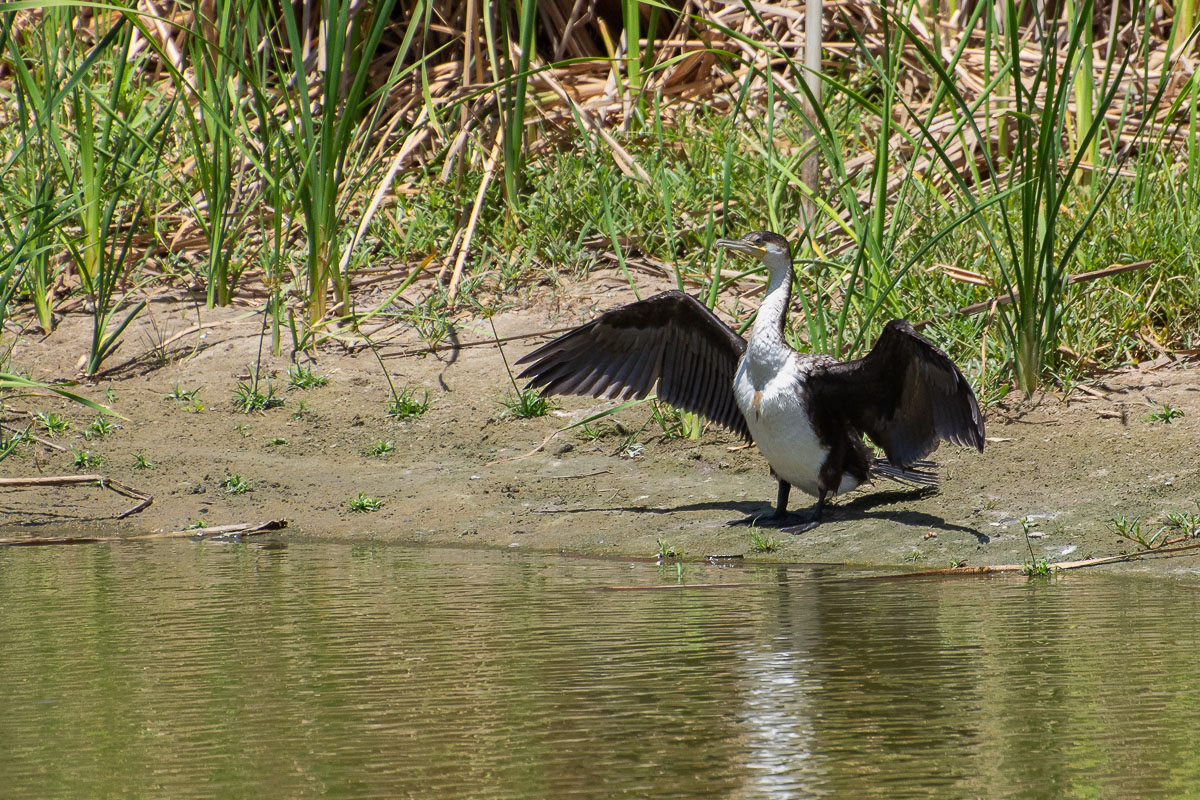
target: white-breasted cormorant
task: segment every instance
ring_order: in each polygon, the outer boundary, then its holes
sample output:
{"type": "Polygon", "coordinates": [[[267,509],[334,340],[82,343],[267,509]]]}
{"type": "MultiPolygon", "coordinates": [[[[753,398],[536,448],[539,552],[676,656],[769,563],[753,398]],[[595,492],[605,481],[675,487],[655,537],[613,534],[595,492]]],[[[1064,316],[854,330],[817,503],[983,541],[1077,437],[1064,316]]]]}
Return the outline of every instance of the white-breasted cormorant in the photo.
{"type": "Polygon", "coordinates": [[[682,410],[697,413],[757,444],[779,483],[775,513],[760,521],[777,525],[785,523],[790,486],[818,498],[810,521],[784,530],[799,532],[817,524],[827,495],[850,491],[876,475],[922,486],[936,485],[937,478],[926,458],[943,440],[984,450],[984,425],[974,393],[952,360],[902,319],[889,322],[866,357],[842,363],[826,355],[800,353],[787,344],[783,329],[792,291],[793,267],[788,241],[776,233],[759,231],[735,240],[717,240],[716,246],[760,258],[769,272],[767,291],[746,341],[696,299],[681,291],[670,291],[609,311],[524,356],[517,363],[528,365],[519,376],[544,393],[626,399],[647,397],[656,387],[659,398],[682,410]],[[864,434],[886,454],[879,459],[861,438],[864,434]]]}

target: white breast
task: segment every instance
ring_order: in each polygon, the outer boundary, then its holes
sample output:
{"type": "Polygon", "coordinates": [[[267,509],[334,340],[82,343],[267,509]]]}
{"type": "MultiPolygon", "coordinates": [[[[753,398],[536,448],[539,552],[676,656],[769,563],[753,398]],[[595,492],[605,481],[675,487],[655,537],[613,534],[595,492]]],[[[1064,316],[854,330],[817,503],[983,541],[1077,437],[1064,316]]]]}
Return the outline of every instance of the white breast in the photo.
{"type": "MultiPolygon", "coordinates": [[[[734,382],[735,397],[758,448],[778,477],[811,496],[819,496],[818,475],[830,449],[822,445],[811,424],[805,406],[802,377],[806,369],[803,363],[789,356],[783,364],[765,364],[747,355],[739,365],[734,382]]],[[[837,492],[849,491],[857,485],[857,481],[845,475],[837,492]]]]}

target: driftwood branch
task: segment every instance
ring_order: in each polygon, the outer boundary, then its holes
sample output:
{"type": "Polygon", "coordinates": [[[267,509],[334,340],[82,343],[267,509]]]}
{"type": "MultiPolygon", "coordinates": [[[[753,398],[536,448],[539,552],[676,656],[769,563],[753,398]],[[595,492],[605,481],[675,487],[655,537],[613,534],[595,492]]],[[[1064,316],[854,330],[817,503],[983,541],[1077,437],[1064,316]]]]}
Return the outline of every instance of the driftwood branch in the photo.
{"type": "Polygon", "coordinates": [[[0,489],[9,488],[32,488],[50,486],[63,486],[83,484],[95,484],[103,488],[109,489],[121,495],[141,501],[136,506],[116,516],[116,519],[123,519],[141,511],[150,506],[153,501],[152,495],[97,474],[53,476],[34,478],[0,478],[0,489]]]}
{"type": "MultiPolygon", "coordinates": [[[[1170,547],[1160,547],[1123,554],[1099,557],[1083,560],[1048,563],[1047,568],[1052,572],[1063,571],[1128,561],[1151,556],[1168,556],[1200,548],[1200,542],[1193,542],[1185,545],[1170,547]]],[[[973,575],[997,573],[1019,573],[1029,569],[1029,565],[1011,565],[1003,565],[968,567],[955,567],[896,574],[879,577],[894,578],[905,578],[950,575],[973,575]]]]}
{"type": "Polygon", "coordinates": [[[122,542],[164,539],[200,538],[232,536],[251,536],[286,529],[289,523],[286,518],[253,525],[245,523],[175,531],[151,533],[142,535],[126,536],[70,537],[14,538],[0,539],[0,546],[39,546],[122,542]]]}

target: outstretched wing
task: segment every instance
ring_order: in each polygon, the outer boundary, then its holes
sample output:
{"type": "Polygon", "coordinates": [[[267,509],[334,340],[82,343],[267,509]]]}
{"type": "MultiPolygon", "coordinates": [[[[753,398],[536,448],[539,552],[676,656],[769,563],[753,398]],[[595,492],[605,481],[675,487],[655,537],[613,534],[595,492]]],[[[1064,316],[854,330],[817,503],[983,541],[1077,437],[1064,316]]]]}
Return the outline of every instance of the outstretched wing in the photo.
{"type": "Polygon", "coordinates": [[[747,343],[705,306],[687,293],[672,290],[605,312],[596,319],[553,340],[520,359],[517,364],[527,365],[518,377],[529,380],[529,388],[541,388],[544,394],[577,395],[626,399],[647,397],[658,384],[658,397],[679,409],[699,414],[750,441],[750,433],[733,395],[733,379],[747,343]]]}
{"type": "Polygon", "coordinates": [[[852,424],[883,449],[890,464],[906,467],[934,452],[941,440],[984,450],[984,425],[975,395],[961,372],[944,352],[925,339],[905,320],[893,320],[887,324],[872,350],[861,360],[832,364],[810,377],[814,408],[849,412],[852,424]]]}

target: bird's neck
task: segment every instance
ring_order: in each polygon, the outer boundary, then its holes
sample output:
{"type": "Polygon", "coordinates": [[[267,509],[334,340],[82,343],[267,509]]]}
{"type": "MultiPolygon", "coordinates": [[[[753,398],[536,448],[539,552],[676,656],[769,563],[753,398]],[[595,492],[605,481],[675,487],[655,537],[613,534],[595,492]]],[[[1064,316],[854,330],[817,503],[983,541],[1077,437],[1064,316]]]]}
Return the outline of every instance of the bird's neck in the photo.
{"type": "Polygon", "coordinates": [[[773,348],[784,342],[784,322],[790,303],[793,279],[793,270],[790,258],[785,256],[775,257],[768,255],[764,260],[769,272],[768,285],[766,295],[760,307],[750,335],[749,346],[754,349],[765,347],[773,348]]]}

